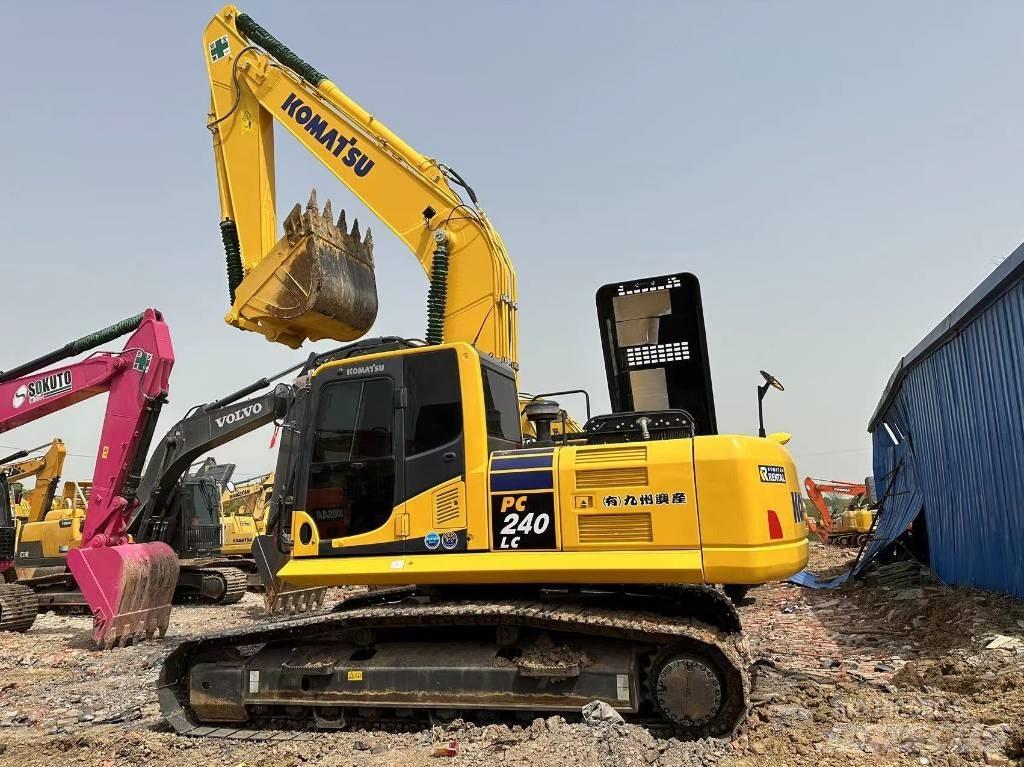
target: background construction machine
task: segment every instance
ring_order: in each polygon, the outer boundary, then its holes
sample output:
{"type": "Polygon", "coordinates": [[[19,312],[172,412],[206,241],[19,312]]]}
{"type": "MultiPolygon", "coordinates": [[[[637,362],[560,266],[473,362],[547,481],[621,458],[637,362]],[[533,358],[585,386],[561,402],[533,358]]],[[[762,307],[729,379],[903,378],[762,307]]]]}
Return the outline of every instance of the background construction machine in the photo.
{"type": "Polygon", "coordinates": [[[222,497],[222,513],[227,518],[241,517],[252,521],[257,535],[265,534],[274,482],[274,472],[261,475],[236,482],[224,490],[222,497]]]}
{"type": "Polygon", "coordinates": [[[863,484],[829,480],[821,480],[805,477],[804,488],[819,517],[820,522],[808,517],[808,529],[823,542],[841,546],[861,546],[867,542],[877,513],[873,489],[869,487],[870,479],[863,484]],[[835,499],[847,499],[837,514],[831,509],[826,494],[835,499]]]}
{"type": "Polygon", "coordinates": [[[183,643],[166,660],[159,685],[162,709],[177,731],[238,737],[297,721],[331,729],[358,721],[489,710],[578,712],[584,703],[600,699],[634,720],[674,726],[687,736],[729,734],[745,714],[747,685],[738,614],[714,583],[750,584],[795,573],[806,563],[807,543],[795,467],[780,439],[715,434],[680,406],[591,417],[579,434],[550,435],[559,407],[549,400],[528,413],[537,439],[525,449],[520,429],[515,274],[506,250],[465,181],[448,167],[420,155],[247,16],[228,6],[210,22],[204,37],[213,104],[211,120],[233,299],[227,322],[291,345],[314,337],[352,338],[369,328],[376,305],[370,247],[312,204],[289,215],[283,239],[274,246],[272,122],[281,122],[408,245],[430,277],[426,343],[407,340],[370,344],[323,358],[298,380],[284,420],[267,543],[286,559],[278,577],[303,586],[358,584],[393,586],[346,599],[332,614],[183,643]],[[311,288],[305,301],[281,293],[286,283],[311,288]]]}
{"type": "Polygon", "coordinates": [[[21,522],[41,520],[52,507],[67,451],[63,441],[55,438],[52,442],[31,449],[19,451],[0,460],[0,471],[6,475],[14,494],[15,517],[21,522]],[[31,489],[26,490],[22,483],[29,477],[33,478],[34,483],[31,489]],[[47,448],[45,452],[40,452],[43,448],[47,448]]]}
{"type": "MultiPolygon", "coordinates": [[[[203,496],[207,499],[207,504],[214,513],[213,520],[220,530],[219,539],[219,553],[226,557],[242,557],[251,563],[251,548],[258,531],[256,522],[251,515],[242,512],[228,513],[225,508],[224,497],[229,491],[228,487],[234,487],[231,481],[236,467],[232,464],[218,463],[214,457],[207,457],[194,472],[190,472],[183,482],[201,483],[203,496]]],[[[247,565],[243,568],[249,573],[249,587],[260,586],[254,570],[247,565]]]]}
{"type": "Polygon", "coordinates": [[[14,513],[9,483],[5,474],[0,473],[0,576],[0,630],[21,632],[29,629],[33,623],[38,610],[38,603],[34,593],[26,587],[12,583],[16,577],[15,566],[15,550],[18,524],[14,513]]]}
{"type": "Polygon", "coordinates": [[[7,431],[105,392],[109,392],[86,514],[77,520],[60,511],[48,511],[44,519],[21,525],[15,561],[62,564],[65,558],[71,572],[26,579],[6,586],[0,597],[0,628],[4,627],[3,615],[19,613],[19,608],[3,601],[30,599],[46,606],[88,606],[94,617],[93,638],[104,646],[166,631],[178,563],[172,550],[163,544],[133,545],[125,530],[135,503],[135,490],[159,411],[167,396],[169,377],[174,360],[169,331],[158,312],[151,309],[70,343],[57,350],[0,374],[0,432],[7,431]],[[43,369],[131,332],[123,351],[118,353],[96,352],[81,362],[43,369]]]}
{"type": "MultiPolygon", "coordinates": [[[[233,465],[208,463],[190,476],[187,471],[200,456],[282,418],[291,396],[291,387],[284,383],[257,396],[251,396],[306,365],[306,360],[276,374],[261,379],[215,401],[195,406],[158,441],[141,480],[138,493],[139,503],[128,529],[137,541],[163,541],[176,551],[179,561],[176,599],[229,605],[241,599],[248,586],[265,588],[251,553],[256,528],[252,520],[241,515],[222,515],[221,499],[233,465]]],[[[289,607],[306,609],[322,604],[325,589],[285,589],[292,594],[289,607]]],[[[274,592],[268,607],[274,609],[274,592]]]]}

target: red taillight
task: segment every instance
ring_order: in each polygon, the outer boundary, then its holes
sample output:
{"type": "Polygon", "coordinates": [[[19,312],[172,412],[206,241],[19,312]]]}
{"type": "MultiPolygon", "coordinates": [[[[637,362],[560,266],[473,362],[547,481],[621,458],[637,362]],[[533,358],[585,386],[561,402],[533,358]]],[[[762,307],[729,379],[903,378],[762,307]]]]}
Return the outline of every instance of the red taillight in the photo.
{"type": "Polygon", "coordinates": [[[781,524],[776,512],[771,509],[767,510],[769,534],[770,539],[774,540],[783,538],[783,532],[781,524]]]}

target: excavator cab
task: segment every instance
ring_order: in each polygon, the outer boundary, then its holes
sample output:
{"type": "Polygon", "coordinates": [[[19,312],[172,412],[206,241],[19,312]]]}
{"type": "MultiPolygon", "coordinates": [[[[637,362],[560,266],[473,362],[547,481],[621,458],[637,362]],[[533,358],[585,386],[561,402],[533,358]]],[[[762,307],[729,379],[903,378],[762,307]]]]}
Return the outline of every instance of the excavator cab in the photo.
{"type": "Polygon", "coordinates": [[[185,477],[179,488],[179,513],[172,515],[171,519],[178,525],[174,539],[171,545],[182,559],[215,556],[220,553],[222,544],[222,528],[220,520],[221,490],[219,483],[213,477],[202,475],[185,477]]]}
{"type": "MultiPolygon", "coordinates": [[[[458,499],[467,469],[467,455],[477,464],[489,451],[518,447],[520,442],[518,398],[512,373],[487,359],[480,362],[478,374],[483,382],[484,403],[479,401],[479,391],[460,384],[465,375],[461,370],[456,348],[424,348],[413,353],[380,359],[367,366],[356,364],[324,377],[317,376],[312,391],[314,432],[303,448],[301,476],[309,477],[295,500],[311,519],[315,537],[324,541],[343,540],[348,545],[376,546],[385,551],[410,551],[429,544],[423,540],[431,530],[409,531],[410,507],[423,501],[440,503],[437,534],[466,524],[458,499]],[[463,406],[471,391],[483,408],[488,444],[480,443],[464,424],[463,406]],[[385,543],[397,537],[398,544],[385,543]]],[[[459,536],[461,548],[465,548],[465,530],[459,536]]]]}

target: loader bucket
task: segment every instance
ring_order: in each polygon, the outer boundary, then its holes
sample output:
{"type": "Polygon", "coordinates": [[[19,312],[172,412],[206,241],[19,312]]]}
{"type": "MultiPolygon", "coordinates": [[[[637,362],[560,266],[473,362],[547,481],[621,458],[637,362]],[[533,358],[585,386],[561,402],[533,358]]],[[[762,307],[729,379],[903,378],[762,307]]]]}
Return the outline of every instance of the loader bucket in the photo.
{"type": "Polygon", "coordinates": [[[265,258],[249,271],[235,290],[233,307],[226,318],[229,324],[264,334],[267,338],[296,348],[306,339],[354,340],[362,336],[372,327],[378,309],[370,231],[361,241],[358,220],[348,232],[343,210],[337,222],[333,221],[330,202],[325,205],[322,213],[317,209],[315,189],[305,211],[297,204],[284,221],[284,235],[265,258]]]}
{"type": "Polygon", "coordinates": [[[251,550],[259,576],[265,588],[264,599],[266,609],[272,614],[305,612],[317,609],[323,606],[327,588],[318,588],[296,587],[283,581],[277,574],[289,558],[279,550],[272,535],[260,535],[255,538],[251,550]]]}
{"type": "Polygon", "coordinates": [[[136,638],[151,638],[156,631],[163,638],[168,626],[172,599],[178,576],[178,560],[172,548],[161,542],[74,549],[68,552],[68,565],[79,589],[93,612],[93,639],[99,647],[108,648],[118,644],[127,644],[136,638]]]}

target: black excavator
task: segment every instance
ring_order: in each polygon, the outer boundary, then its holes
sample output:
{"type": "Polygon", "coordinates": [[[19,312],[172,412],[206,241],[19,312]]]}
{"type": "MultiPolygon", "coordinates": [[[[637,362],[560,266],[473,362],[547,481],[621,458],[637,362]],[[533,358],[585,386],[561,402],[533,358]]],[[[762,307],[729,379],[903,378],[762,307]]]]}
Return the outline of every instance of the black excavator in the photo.
{"type": "Polygon", "coordinates": [[[180,565],[174,601],[225,605],[238,602],[249,587],[262,588],[262,582],[250,553],[225,554],[221,516],[221,487],[228,477],[223,475],[225,464],[217,465],[219,471],[211,471],[208,465],[189,475],[189,469],[200,456],[280,418],[286,409],[291,387],[287,383],[254,397],[248,396],[269,387],[274,381],[298,370],[305,362],[272,376],[263,378],[218,400],[194,407],[159,440],[146,468],[138,493],[141,502],[128,528],[136,541],[163,541],[178,554],[180,565]]]}

